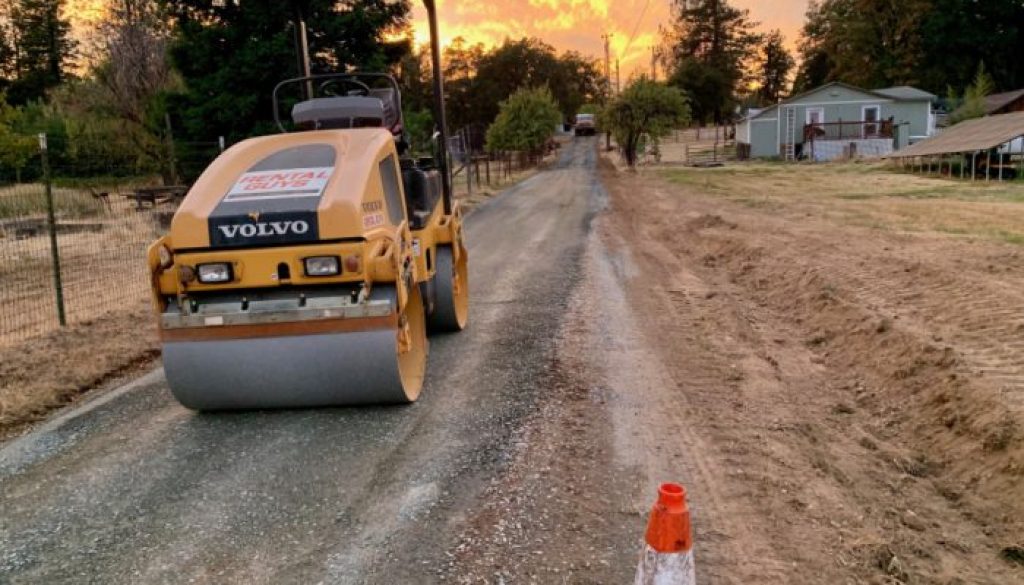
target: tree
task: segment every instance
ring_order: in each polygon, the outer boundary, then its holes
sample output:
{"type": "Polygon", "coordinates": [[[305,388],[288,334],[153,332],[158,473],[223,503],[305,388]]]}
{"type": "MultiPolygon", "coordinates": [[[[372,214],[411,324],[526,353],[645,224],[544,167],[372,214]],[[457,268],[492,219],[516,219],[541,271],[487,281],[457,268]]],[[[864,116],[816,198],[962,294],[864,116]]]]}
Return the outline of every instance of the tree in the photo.
{"type": "Polygon", "coordinates": [[[811,2],[803,32],[802,55],[803,66],[798,77],[799,86],[796,91],[805,91],[826,82],[841,80],[862,87],[875,88],[898,84],[915,84],[921,58],[921,26],[928,14],[931,0],[824,0],[811,2]]]}
{"type": "Polygon", "coordinates": [[[994,82],[986,70],[983,61],[978,67],[974,80],[966,89],[962,99],[956,99],[955,93],[951,90],[950,107],[959,106],[949,116],[950,123],[955,124],[967,120],[982,117],[986,114],[985,98],[994,91],[994,82]]]}
{"type": "Polygon", "coordinates": [[[972,83],[979,62],[984,61],[996,88],[1002,92],[1024,87],[1024,48],[1024,3],[1019,0],[931,0],[931,9],[921,27],[921,60],[917,63],[918,71],[917,77],[922,87],[938,95],[950,86],[957,90],[962,90],[972,83]]]}
{"type": "Polygon", "coordinates": [[[747,79],[747,67],[754,58],[761,39],[754,31],[756,24],[750,20],[748,11],[734,8],[727,0],[673,0],[674,20],[668,35],[673,72],[670,76],[670,83],[688,93],[695,117],[702,120],[711,119],[718,123],[724,122],[735,101],[734,96],[747,79]]]}
{"type": "Polygon", "coordinates": [[[11,126],[16,126],[21,114],[20,110],[11,107],[7,102],[5,97],[0,93],[0,177],[8,178],[13,176],[16,182],[20,182],[22,171],[28,163],[39,151],[37,139],[31,136],[26,136],[15,131],[11,126]]]}
{"type": "MultiPolygon", "coordinates": [[[[402,57],[394,69],[394,73],[399,84],[402,94],[403,107],[410,111],[430,110],[433,106],[432,73],[430,59],[429,45],[424,45],[415,50],[411,50],[402,57]]],[[[409,42],[413,42],[410,37],[409,42]]]]}
{"type": "Polygon", "coordinates": [[[565,120],[572,119],[581,105],[589,101],[596,101],[601,92],[602,82],[596,63],[574,52],[567,52],[559,56],[551,46],[537,39],[524,38],[517,40],[506,40],[504,44],[480,57],[471,92],[470,108],[462,113],[452,112],[456,119],[465,119],[467,123],[486,124],[492,121],[498,113],[500,103],[521,88],[538,87],[548,87],[565,120]]]}
{"type": "Polygon", "coordinates": [[[463,37],[457,37],[443,50],[443,61],[446,96],[446,105],[450,113],[450,123],[453,129],[459,129],[470,124],[482,122],[476,118],[476,105],[479,99],[475,90],[477,70],[485,52],[484,44],[468,45],[463,37]]]}
{"type": "Polygon", "coordinates": [[[11,103],[17,105],[43,98],[47,90],[57,86],[66,79],[68,69],[73,58],[76,44],[70,35],[71,29],[69,21],[63,14],[64,0],[18,0],[6,4],[8,26],[4,32],[4,41],[0,43],[0,56],[7,59],[3,67],[8,75],[8,97],[11,103]]]}
{"type": "Polygon", "coordinates": [[[500,111],[494,122],[488,129],[486,138],[487,148],[490,152],[503,151],[515,151],[537,153],[553,135],[562,118],[559,108],[548,87],[529,89],[520,89],[500,104],[500,111]]]}
{"type": "Polygon", "coordinates": [[[242,7],[240,0],[162,0],[174,30],[170,46],[170,55],[187,88],[170,103],[185,139],[209,140],[221,134],[233,140],[273,131],[271,90],[282,79],[298,75],[295,26],[296,14],[301,10],[308,27],[312,69],[315,74],[353,70],[386,71],[411,49],[405,38],[390,42],[391,34],[400,34],[408,24],[409,1],[363,0],[359,2],[338,2],[334,0],[295,0],[284,2],[246,2],[242,7]]]}
{"type": "Polygon", "coordinates": [[[935,93],[943,92],[949,86],[958,91],[970,84],[978,62],[985,59],[997,87],[1007,89],[1017,88],[1024,84],[1024,61],[1017,56],[1024,53],[1024,2],[1018,0],[819,0],[810,3],[801,41],[801,66],[796,78],[795,91],[804,91],[830,81],[839,80],[871,89],[894,85],[914,85],[935,93]]]}
{"type": "Polygon", "coordinates": [[[480,61],[477,76],[478,83],[474,87],[473,92],[476,101],[470,118],[477,123],[487,123],[495,119],[498,114],[501,102],[507,99],[522,88],[546,87],[554,75],[557,67],[557,60],[553,47],[537,39],[524,38],[519,40],[506,40],[504,44],[485,55],[480,61]]]}
{"type": "Polygon", "coordinates": [[[584,104],[598,101],[604,93],[604,81],[597,62],[574,51],[568,51],[559,56],[555,75],[549,83],[554,97],[561,107],[565,120],[573,120],[584,104]]]}
{"type": "MultiPolygon", "coordinates": [[[[499,113],[501,104],[519,89],[543,87],[548,88],[559,109],[564,120],[571,120],[585,103],[598,101],[602,95],[603,80],[594,61],[571,50],[557,55],[553,47],[536,39],[507,40],[501,45],[488,51],[482,44],[469,45],[463,38],[457,37],[442,52],[449,127],[454,130],[472,127],[471,139],[485,138],[475,130],[485,128],[493,122],[499,113]]],[[[402,90],[408,130],[414,127],[409,121],[415,119],[416,135],[426,130],[424,112],[432,108],[431,66],[426,46],[405,56],[398,65],[397,72],[402,90]]],[[[414,139],[414,147],[419,148],[423,143],[421,135],[414,139]]],[[[482,144],[473,144],[474,149],[482,144]]]]}
{"type": "Polygon", "coordinates": [[[685,96],[678,89],[655,82],[646,77],[641,77],[632,83],[608,105],[601,117],[601,121],[611,132],[620,147],[623,156],[630,167],[635,167],[641,140],[645,137],[655,141],[669,133],[674,128],[689,121],[689,110],[685,96]]]}
{"type": "Polygon", "coordinates": [[[101,60],[93,73],[100,90],[94,94],[98,98],[90,106],[94,113],[111,115],[125,125],[123,135],[137,148],[155,160],[166,158],[164,112],[164,95],[180,87],[167,58],[167,51],[170,32],[166,26],[163,12],[156,0],[115,0],[108,7],[108,13],[98,30],[100,37],[99,56],[101,60]]]}
{"type": "Polygon", "coordinates": [[[762,105],[769,105],[778,102],[786,92],[789,82],[789,76],[796,63],[784,44],[784,38],[780,31],[776,29],[766,35],[761,50],[761,58],[758,64],[758,79],[759,87],[757,93],[762,105]]]}

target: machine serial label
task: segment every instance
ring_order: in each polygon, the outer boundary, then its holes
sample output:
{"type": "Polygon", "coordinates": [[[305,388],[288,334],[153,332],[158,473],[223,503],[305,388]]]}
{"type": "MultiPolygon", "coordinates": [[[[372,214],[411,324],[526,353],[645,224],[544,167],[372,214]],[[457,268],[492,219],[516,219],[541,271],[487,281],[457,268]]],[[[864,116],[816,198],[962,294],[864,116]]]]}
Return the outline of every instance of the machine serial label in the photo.
{"type": "Polygon", "coordinates": [[[375,213],[371,214],[363,215],[363,225],[364,229],[369,229],[381,226],[385,224],[385,219],[383,213],[375,213]]]}
{"type": "Polygon", "coordinates": [[[225,198],[225,202],[259,201],[313,197],[317,198],[322,195],[335,167],[314,167],[283,170],[246,172],[236,181],[225,198]]]}

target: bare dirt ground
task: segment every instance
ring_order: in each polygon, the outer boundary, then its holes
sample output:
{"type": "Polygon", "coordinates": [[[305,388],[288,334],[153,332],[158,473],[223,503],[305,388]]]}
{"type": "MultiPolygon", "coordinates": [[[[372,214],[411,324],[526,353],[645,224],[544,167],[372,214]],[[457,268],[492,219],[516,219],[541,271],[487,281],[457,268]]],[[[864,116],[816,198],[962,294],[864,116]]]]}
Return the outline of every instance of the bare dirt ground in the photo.
{"type": "Polygon", "coordinates": [[[1024,227],[1023,186],[971,186],[892,173],[875,166],[795,167],[740,167],[721,170],[623,173],[606,164],[602,174],[610,193],[609,210],[599,218],[584,261],[585,278],[573,297],[548,382],[552,398],[522,431],[509,474],[491,487],[491,499],[451,555],[463,582],[607,583],[629,581],[643,523],[657,481],[676,480],[687,484],[694,513],[699,580],[703,583],[927,583],[932,584],[1021,583],[1024,569],[1024,249],[1012,243],[1024,227]]]}

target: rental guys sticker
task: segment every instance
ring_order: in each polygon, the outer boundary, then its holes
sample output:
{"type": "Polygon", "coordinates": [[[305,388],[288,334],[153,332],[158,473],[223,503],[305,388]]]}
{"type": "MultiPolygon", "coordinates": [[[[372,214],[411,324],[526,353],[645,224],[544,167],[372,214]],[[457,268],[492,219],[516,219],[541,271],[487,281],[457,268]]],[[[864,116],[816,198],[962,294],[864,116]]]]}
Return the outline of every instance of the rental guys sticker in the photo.
{"type": "Polygon", "coordinates": [[[269,200],[303,198],[312,197],[317,198],[322,195],[335,167],[314,167],[307,168],[267,171],[245,172],[234,184],[226,196],[224,202],[265,201],[269,200]]]}

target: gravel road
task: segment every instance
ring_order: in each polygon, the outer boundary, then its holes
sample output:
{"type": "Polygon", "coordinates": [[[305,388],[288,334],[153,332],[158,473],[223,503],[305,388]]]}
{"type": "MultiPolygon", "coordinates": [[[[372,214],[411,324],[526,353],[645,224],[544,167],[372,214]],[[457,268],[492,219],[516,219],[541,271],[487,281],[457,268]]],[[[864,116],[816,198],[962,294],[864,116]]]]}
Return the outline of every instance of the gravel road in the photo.
{"type": "Polygon", "coordinates": [[[592,217],[602,204],[593,140],[567,143],[557,163],[478,208],[468,219],[467,236],[471,251],[472,311],[470,328],[459,335],[432,337],[428,378],[420,401],[413,406],[207,415],[190,412],[172,400],[160,372],[10,444],[0,450],[0,583],[385,583],[475,579],[474,574],[452,575],[450,557],[487,488],[507,472],[517,444],[514,437],[543,402],[554,340],[574,288],[592,217]]]}

